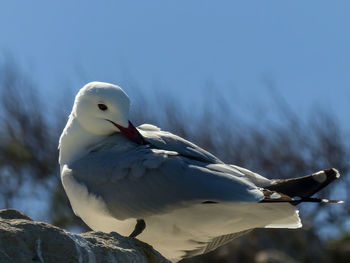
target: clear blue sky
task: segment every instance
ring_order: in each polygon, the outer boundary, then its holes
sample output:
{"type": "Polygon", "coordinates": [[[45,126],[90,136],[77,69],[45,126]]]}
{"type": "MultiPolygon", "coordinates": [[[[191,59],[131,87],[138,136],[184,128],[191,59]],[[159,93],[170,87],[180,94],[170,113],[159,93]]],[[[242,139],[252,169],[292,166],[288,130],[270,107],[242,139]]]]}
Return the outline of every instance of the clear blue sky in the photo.
{"type": "Polygon", "coordinates": [[[98,80],[120,84],[133,96],[131,88],[124,85],[131,79],[147,92],[158,90],[171,90],[171,94],[180,101],[189,102],[201,100],[207,91],[203,87],[207,83],[214,83],[223,95],[243,107],[247,104],[266,102],[269,95],[262,79],[267,78],[274,80],[277,90],[303,115],[315,104],[327,106],[346,123],[350,112],[350,1],[301,0],[297,1],[266,0],[248,1],[163,0],[131,1],[97,1],[93,0],[75,1],[67,0],[55,1],[0,1],[0,53],[10,51],[23,67],[43,88],[43,93],[54,94],[72,84],[75,93],[86,81],[98,80]]]}

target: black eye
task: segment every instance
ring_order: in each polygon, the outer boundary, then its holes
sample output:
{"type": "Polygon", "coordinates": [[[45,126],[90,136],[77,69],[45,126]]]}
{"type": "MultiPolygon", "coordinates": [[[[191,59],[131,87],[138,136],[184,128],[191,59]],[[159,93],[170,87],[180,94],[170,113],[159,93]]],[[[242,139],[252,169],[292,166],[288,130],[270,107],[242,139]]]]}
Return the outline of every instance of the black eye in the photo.
{"type": "Polygon", "coordinates": [[[98,104],[98,108],[103,111],[105,111],[109,108],[104,104],[98,104]]]}

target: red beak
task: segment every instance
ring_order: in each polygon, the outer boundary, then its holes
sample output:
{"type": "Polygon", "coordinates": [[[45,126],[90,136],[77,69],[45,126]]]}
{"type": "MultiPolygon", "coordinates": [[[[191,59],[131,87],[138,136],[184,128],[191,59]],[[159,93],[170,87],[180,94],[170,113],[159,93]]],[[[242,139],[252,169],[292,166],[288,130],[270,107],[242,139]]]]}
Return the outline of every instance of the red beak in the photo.
{"type": "Polygon", "coordinates": [[[138,144],[143,145],[147,144],[145,140],[138,130],[134,127],[134,126],[130,121],[128,122],[129,126],[126,128],[112,121],[109,121],[118,128],[122,134],[128,138],[132,141],[138,144]]]}

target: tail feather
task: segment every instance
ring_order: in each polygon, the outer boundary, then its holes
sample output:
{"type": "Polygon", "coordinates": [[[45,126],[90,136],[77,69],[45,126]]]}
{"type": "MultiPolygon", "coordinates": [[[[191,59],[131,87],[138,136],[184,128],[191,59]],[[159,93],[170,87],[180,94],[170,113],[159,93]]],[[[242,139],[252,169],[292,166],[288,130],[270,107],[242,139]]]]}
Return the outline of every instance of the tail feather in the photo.
{"type": "Polygon", "coordinates": [[[294,205],[298,204],[301,202],[307,202],[330,203],[342,203],[342,201],[314,198],[310,197],[340,177],[339,173],[335,168],[331,168],[306,176],[298,178],[282,179],[274,180],[270,186],[266,186],[263,191],[265,198],[260,202],[288,202],[294,205]]]}

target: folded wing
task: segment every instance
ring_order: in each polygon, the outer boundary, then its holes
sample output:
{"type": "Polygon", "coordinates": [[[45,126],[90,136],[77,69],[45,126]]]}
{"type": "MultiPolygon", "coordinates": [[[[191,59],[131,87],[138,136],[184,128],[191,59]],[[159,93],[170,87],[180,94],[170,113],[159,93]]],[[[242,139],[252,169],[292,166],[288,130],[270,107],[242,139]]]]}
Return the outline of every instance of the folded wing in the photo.
{"type": "Polygon", "coordinates": [[[70,165],[72,175],[77,182],[86,186],[90,193],[102,198],[110,212],[116,219],[141,218],[156,214],[160,214],[170,210],[207,202],[258,202],[264,198],[263,192],[236,170],[227,165],[227,170],[222,171],[215,169],[211,169],[208,163],[182,155],[175,151],[156,149],[151,146],[140,146],[126,140],[120,135],[114,135],[106,142],[98,147],[88,155],[70,165]]]}

